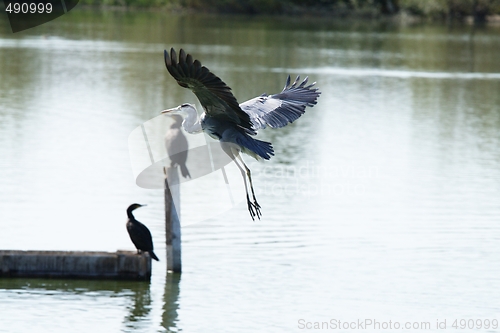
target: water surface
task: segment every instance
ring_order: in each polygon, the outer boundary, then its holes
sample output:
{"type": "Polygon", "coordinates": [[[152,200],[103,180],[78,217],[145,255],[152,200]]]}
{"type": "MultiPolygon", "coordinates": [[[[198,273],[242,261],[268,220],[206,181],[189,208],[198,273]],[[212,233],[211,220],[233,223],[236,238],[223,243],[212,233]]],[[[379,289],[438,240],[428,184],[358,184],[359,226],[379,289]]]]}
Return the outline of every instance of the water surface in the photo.
{"type": "MultiPolygon", "coordinates": [[[[454,319],[499,319],[500,261],[500,96],[499,27],[396,26],[380,23],[338,23],[320,20],[166,15],[147,13],[75,12],[39,27],[13,35],[3,21],[0,28],[0,249],[43,250],[101,250],[134,249],[125,230],[125,209],[132,201],[149,205],[135,215],[150,227],[161,263],[154,262],[152,283],[17,279],[0,279],[0,332],[80,332],[178,332],[301,332],[299,321],[361,320],[431,322],[447,318],[449,330],[454,319]],[[163,66],[163,49],[183,47],[230,85],[240,102],[264,93],[279,92],[288,75],[308,75],[322,91],[318,104],[295,123],[283,129],[262,131],[260,139],[272,141],[277,155],[265,163],[249,162],[264,217],[252,223],[243,201],[219,215],[183,228],[183,276],[166,275],[162,191],[143,189],[135,185],[128,149],[129,133],[165,108],[196,100],[191,92],[176,85],[163,66]]],[[[210,211],[224,187],[211,180],[189,187],[181,194],[183,219],[197,218],[210,211]]]]}

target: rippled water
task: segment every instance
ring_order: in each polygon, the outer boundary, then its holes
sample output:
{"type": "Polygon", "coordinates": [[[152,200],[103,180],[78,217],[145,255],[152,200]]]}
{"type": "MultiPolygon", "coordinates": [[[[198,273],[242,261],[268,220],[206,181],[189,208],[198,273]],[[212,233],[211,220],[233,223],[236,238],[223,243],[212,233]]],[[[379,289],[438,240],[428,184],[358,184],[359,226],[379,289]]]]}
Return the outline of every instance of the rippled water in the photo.
{"type": "MultiPolygon", "coordinates": [[[[455,319],[500,319],[500,226],[500,61],[500,31],[499,27],[393,26],[385,24],[234,17],[172,16],[148,13],[73,12],[48,24],[13,35],[3,20],[0,28],[0,249],[97,250],[134,249],[124,228],[125,208],[132,202],[149,204],[135,215],[150,227],[161,263],[154,262],[152,283],[27,279],[0,279],[0,332],[169,332],[308,332],[300,323],[365,320],[432,323],[431,330],[436,330],[436,321],[447,319],[448,330],[455,319]],[[183,227],[183,275],[166,274],[162,191],[136,187],[128,149],[129,133],[165,108],[196,100],[192,93],[178,86],[163,67],[163,48],[183,47],[228,83],[240,101],[281,90],[287,74],[309,75],[323,92],[317,105],[291,126],[278,130],[264,130],[260,136],[273,142],[277,156],[265,163],[250,162],[264,219],[252,223],[242,199],[235,207],[209,219],[183,227]]],[[[213,179],[181,187],[183,220],[198,219],[215,206],[225,188],[213,179]]]]}

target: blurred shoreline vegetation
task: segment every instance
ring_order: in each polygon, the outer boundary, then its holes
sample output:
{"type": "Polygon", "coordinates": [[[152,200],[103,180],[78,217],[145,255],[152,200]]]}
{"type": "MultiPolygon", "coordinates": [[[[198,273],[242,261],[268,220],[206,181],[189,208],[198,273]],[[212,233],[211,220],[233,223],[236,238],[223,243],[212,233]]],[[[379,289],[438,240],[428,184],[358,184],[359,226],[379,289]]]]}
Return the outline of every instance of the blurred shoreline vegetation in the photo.
{"type": "Polygon", "coordinates": [[[159,9],[176,12],[197,12],[235,14],[266,15],[283,15],[358,18],[399,18],[403,20],[430,20],[463,21],[468,20],[478,23],[490,21],[500,21],[500,0],[80,0],[80,6],[103,7],[125,9],[159,9]]]}

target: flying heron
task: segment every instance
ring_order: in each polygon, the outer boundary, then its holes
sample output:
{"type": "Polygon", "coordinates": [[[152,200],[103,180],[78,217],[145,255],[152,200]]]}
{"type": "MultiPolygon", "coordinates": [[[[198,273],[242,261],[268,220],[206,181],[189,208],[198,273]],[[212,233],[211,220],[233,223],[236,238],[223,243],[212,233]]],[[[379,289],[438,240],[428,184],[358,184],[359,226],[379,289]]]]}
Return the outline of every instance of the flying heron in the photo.
{"type": "Polygon", "coordinates": [[[199,117],[195,105],[186,103],[175,108],[162,111],[162,113],[169,113],[180,114],[184,118],[182,126],[189,133],[199,133],[203,131],[213,138],[220,141],[222,149],[236,164],[242,175],[245,187],[248,209],[253,220],[255,216],[260,219],[261,213],[253,188],[251,173],[241,157],[240,152],[246,153],[258,160],[263,159],[268,160],[275,154],[271,143],[255,139],[251,136],[256,135],[258,130],[266,127],[277,128],[283,127],[296,120],[304,113],[307,106],[311,107],[315,105],[320,94],[314,83],[307,85],[308,77],[301,82],[299,75],[292,84],[289,75],[284,88],[280,93],[271,95],[264,94],[239,104],[228,86],[217,76],[190,55],[181,48],[178,59],[173,47],[169,54],[165,49],[164,56],[167,70],[180,86],[191,89],[202,105],[204,111],[199,117]],[[250,200],[247,184],[247,177],[250,187],[253,201],[250,200]]]}
{"type": "Polygon", "coordinates": [[[136,209],[145,206],[140,204],[134,203],[127,208],[127,212],[128,220],[126,224],[126,228],[133,243],[137,249],[139,254],[143,251],[149,253],[152,259],[159,261],[158,257],[157,257],[153,251],[153,246],[152,237],[150,232],[148,228],[143,224],[135,219],[132,212],[136,209]]]}

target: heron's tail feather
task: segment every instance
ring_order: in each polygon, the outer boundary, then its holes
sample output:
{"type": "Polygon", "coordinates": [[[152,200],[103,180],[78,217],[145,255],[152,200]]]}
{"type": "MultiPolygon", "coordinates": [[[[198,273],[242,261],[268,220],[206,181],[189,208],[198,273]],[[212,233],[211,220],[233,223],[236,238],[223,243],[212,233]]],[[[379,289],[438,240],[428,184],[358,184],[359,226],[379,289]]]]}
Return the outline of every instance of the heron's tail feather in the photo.
{"type": "Polygon", "coordinates": [[[187,166],[184,164],[180,164],[180,170],[183,177],[186,178],[188,177],[191,178],[191,176],[188,169],[187,170],[187,166]]]}
{"type": "Polygon", "coordinates": [[[274,156],[274,151],[271,143],[255,139],[247,135],[237,137],[237,143],[243,148],[242,151],[247,154],[257,159],[262,158],[267,160],[274,156]]]}
{"type": "Polygon", "coordinates": [[[157,261],[159,261],[158,257],[157,257],[153,251],[152,250],[147,252],[150,254],[151,258],[157,261]]]}

